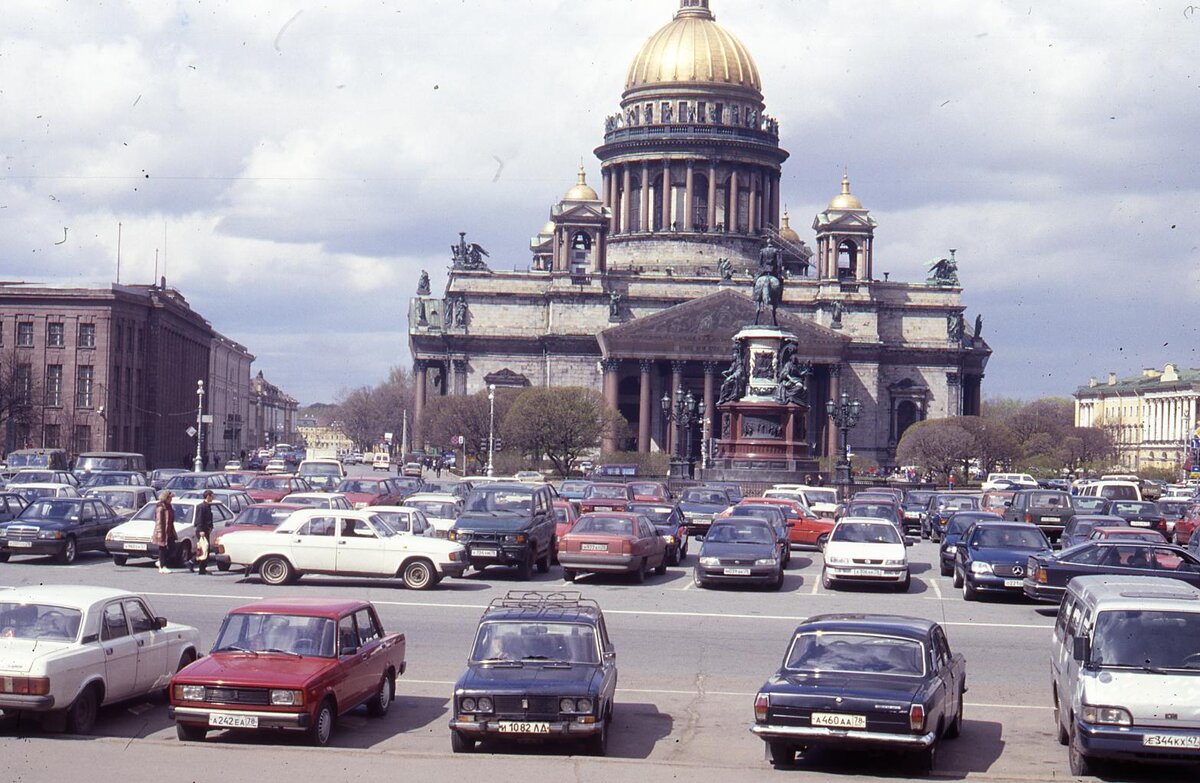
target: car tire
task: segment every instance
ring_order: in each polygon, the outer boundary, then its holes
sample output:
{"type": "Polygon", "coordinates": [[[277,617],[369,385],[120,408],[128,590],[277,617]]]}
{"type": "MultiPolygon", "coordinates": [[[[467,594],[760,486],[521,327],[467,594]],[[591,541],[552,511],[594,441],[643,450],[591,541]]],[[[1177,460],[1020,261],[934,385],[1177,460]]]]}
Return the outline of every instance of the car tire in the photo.
{"type": "Polygon", "coordinates": [[[962,589],[964,601],[976,601],[978,597],[978,591],[965,576],[962,579],[962,589]]]}
{"type": "Polygon", "coordinates": [[[1056,736],[1059,744],[1066,747],[1070,741],[1070,736],[1065,726],[1062,721],[1061,708],[1057,695],[1055,696],[1054,717],[1056,729],[1056,736]]]}
{"type": "Polygon", "coordinates": [[[231,567],[231,563],[227,561],[218,561],[216,565],[218,571],[223,573],[229,571],[231,567]]]}
{"type": "Polygon", "coordinates": [[[796,753],[796,748],[792,745],[784,741],[778,740],[768,740],[766,744],[766,750],[768,761],[774,767],[779,768],[790,767],[795,763],[796,753]]]}
{"type": "Polygon", "coordinates": [[[386,715],[394,698],[394,681],[388,672],[381,679],[378,689],[367,704],[368,715],[374,718],[380,718],[386,715]]]}
{"type": "Polygon", "coordinates": [[[194,552],[191,542],[185,540],[179,543],[177,552],[175,558],[175,565],[182,568],[188,568],[194,563],[194,552]]]}
{"type": "Polygon", "coordinates": [[[662,559],[659,564],[654,570],[655,575],[660,576],[664,576],[667,572],[667,557],[665,551],[662,559]]]}
{"type": "Polygon", "coordinates": [[[430,562],[422,558],[418,558],[408,562],[402,569],[402,579],[406,587],[413,590],[423,590],[430,589],[436,582],[436,570],[430,562]]]}
{"type": "Polygon", "coordinates": [[[269,556],[260,562],[257,569],[261,580],[266,584],[273,585],[286,585],[295,581],[295,570],[286,558],[279,556],[269,556]]]}
{"type": "Polygon", "coordinates": [[[575,582],[577,575],[576,571],[573,569],[564,568],[562,572],[564,581],[571,583],[575,582]]]}
{"type": "Polygon", "coordinates": [[[898,583],[895,590],[900,593],[906,593],[909,591],[911,584],[911,574],[906,574],[906,575],[903,581],[898,583]]]}
{"type": "Polygon", "coordinates": [[[306,737],[310,745],[317,747],[324,747],[328,745],[333,733],[334,725],[336,718],[332,702],[328,698],[320,704],[312,724],[306,732],[306,737]]]}
{"type": "Polygon", "coordinates": [[[679,565],[680,561],[680,553],[678,548],[673,549],[675,550],[669,552],[664,558],[664,563],[668,565],[675,566],[679,565]]]}
{"type": "Polygon", "coordinates": [[[953,584],[952,582],[954,588],[961,588],[963,584],[963,575],[956,566],[953,570],[953,584]]]}
{"type": "Polygon", "coordinates": [[[540,558],[535,563],[536,569],[538,573],[548,573],[551,565],[551,554],[555,548],[555,544],[552,540],[549,550],[540,558]]]}
{"type": "Polygon", "coordinates": [[[953,575],[953,569],[951,566],[947,566],[944,562],[941,562],[939,557],[939,569],[940,575],[944,577],[953,575]]]}
{"type": "Polygon", "coordinates": [[[192,742],[201,742],[206,739],[208,731],[205,727],[176,722],[176,731],[177,739],[181,741],[192,742]]]}
{"type": "Polygon", "coordinates": [[[77,696],[75,700],[66,711],[65,729],[67,733],[81,735],[90,734],[96,722],[99,705],[96,687],[87,687],[77,696]]]}
{"type": "Polygon", "coordinates": [[[778,591],[782,589],[785,580],[783,568],[781,568],[775,580],[770,585],[770,589],[774,591],[778,591]]]}
{"type": "Polygon", "coordinates": [[[821,575],[821,584],[824,589],[829,590],[834,590],[835,580],[829,576],[827,571],[823,568],[821,575]]]}
{"type": "Polygon", "coordinates": [[[598,756],[607,756],[609,728],[611,721],[611,709],[609,709],[601,723],[600,731],[585,740],[585,746],[589,755],[598,756]]]}
{"type": "Polygon", "coordinates": [[[1078,739],[1073,724],[1069,732],[1068,755],[1068,763],[1070,774],[1076,777],[1090,776],[1094,770],[1094,765],[1090,757],[1083,753],[1079,747],[1078,739]]]}
{"type": "Polygon", "coordinates": [[[710,585],[708,581],[698,576],[694,576],[694,582],[697,587],[701,589],[708,589],[710,585]]]}
{"type": "Polygon", "coordinates": [[[517,566],[517,578],[521,581],[527,581],[531,579],[534,567],[533,561],[534,557],[533,552],[526,551],[521,561],[517,566]]]}
{"type": "Polygon", "coordinates": [[[965,708],[963,700],[965,693],[965,687],[960,685],[959,694],[959,705],[955,717],[947,728],[944,736],[948,739],[957,739],[961,734],[964,718],[964,712],[965,708]]]}
{"type": "Polygon", "coordinates": [[[816,541],[816,547],[819,552],[824,552],[826,546],[828,542],[829,534],[825,533],[819,536],[816,541]]]}
{"type": "Polygon", "coordinates": [[[6,551],[2,551],[4,552],[0,552],[0,563],[6,563],[10,560],[11,553],[6,551]]]}
{"type": "Polygon", "coordinates": [[[112,558],[114,565],[118,567],[123,567],[127,565],[128,561],[128,555],[120,554],[113,554],[112,558]]]}
{"type": "Polygon", "coordinates": [[[68,536],[64,543],[62,551],[54,558],[59,564],[68,565],[73,564],[77,558],[78,552],[78,548],[76,540],[73,536],[68,536]]]}
{"type": "Polygon", "coordinates": [[[470,753],[474,751],[478,740],[467,736],[463,733],[456,730],[451,730],[451,744],[453,753],[470,753]]]}
{"type": "Polygon", "coordinates": [[[646,577],[646,573],[648,569],[648,563],[647,559],[642,559],[633,573],[633,579],[636,584],[644,584],[646,577]]]}
{"type": "Polygon", "coordinates": [[[914,759],[914,771],[918,774],[923,776],[931,774],[936,765],[939,746],[939,737],[936,735],[934,740],[930,746],[918,752],[914,759]]]}

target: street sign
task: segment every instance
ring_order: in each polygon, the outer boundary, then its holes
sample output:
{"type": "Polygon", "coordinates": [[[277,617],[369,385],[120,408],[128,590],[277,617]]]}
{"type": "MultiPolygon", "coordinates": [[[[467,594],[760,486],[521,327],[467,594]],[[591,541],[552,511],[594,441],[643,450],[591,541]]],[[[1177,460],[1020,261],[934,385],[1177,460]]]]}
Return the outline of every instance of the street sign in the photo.
{"type": "Polygon", "coordinates": [[[385,432],[384,437],[385,441],[390,444],[393,440],[393,432],[385,432]]]}
{"type": "Polygon", "coordinates": [[[201,417],[201,424],[214,424],[214,418],[212,414],[203,414],[201,417]]]}
{"type": "Polygon", "coordinates": [[[189,438],[194,438],[197,434],[197,429],[193,426],[189,426],[185,431],[189,438]]]}

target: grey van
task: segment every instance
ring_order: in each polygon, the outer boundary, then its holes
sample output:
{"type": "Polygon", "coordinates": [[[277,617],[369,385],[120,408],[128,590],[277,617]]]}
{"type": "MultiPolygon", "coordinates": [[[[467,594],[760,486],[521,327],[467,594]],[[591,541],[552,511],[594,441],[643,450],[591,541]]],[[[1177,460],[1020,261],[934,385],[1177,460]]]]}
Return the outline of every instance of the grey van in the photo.
{"type": "Polygon", "coordinates": [[[1111,759],[1194,764],[1200,760],[1200,590],[1179,580],[1156,577],[1120,576],[1082,576],[1070,581],[1054,627],[1052,661],[1054,707],[1059,742],[1067,746],[1070,771],[1075,777],[1093,774],[1095,761],[1111,759]]]}

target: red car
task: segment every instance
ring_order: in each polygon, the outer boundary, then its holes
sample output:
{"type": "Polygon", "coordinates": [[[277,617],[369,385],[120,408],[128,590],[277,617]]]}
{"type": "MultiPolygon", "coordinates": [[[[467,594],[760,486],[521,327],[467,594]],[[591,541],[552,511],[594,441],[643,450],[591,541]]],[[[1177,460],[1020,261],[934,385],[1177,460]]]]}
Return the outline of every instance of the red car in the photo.
{"type": "Polygon", "coordinates": [[[210,543],[210,548],[219,571],[229,571],[230,563],[228,556],[219,554],[217,545],[224,534],[242,530],[252,530],[273,529],[288,518],[293,512],[308,507],[302,504],[290,503],[263,502],[253,504],[242,510],[235,518],[213,531],[210,543]]]}
{"type": "MultiPolygon", "coordinates": [[[[788,522],[792,524],[788,529],[789,545],[812,546],[822,551],[835,524],[834,520],[806,513],[806,507],[797,501],[785,498],[776,498],[756,497],[754,498],[743,498],[736,506],[771,505],[783,508],[788,522]]],[[[724,518],[732,515],[734,506],[721,514],[717,518],[724,518]]]]}
{"type": "Polygon", "coordinates": [[[631,482],[627,485],[634,498],[635,502],[666,503],[670,502],[670,494],[666,487],[660,482],[631,482]]]}
{"type": "Polygon", "coordinates": [[[240,470],[242,471],[224,471],[229,483],[231,489],[245,489],[249,482],[264,474],[258,471],[240,470]]]}
{"type": "Polygon", "coordinates": [[[273,475],[263,475],[251,480],[244,489],[255,502],[280,502],[286,495],[296,492],[306,492],[310,490],[303,481],[293,476],[273,475]]]}
{"type": "Polygon", "coordinates": [[[587,513],[596,511],[623,512],[633,499],[633,495],[627,484],[617,483],[593,483],[585,490],[584,495],[579,501],[581,513],[587,513]]]}
{"type": "Polygon", "coordinates": [[[1159,532],[1154,530],[1138,529],[1125,526],[1115,527],[1096,527],[1092,531],[1088,539],[1111,540],[1127,540],[1142,541],[1150,543],[1166,543],[1166,538],[1159,532]]]}
{"type": "Polygon", "coordinates": [[[561,539],[573,526],[580,516],[580,512],[576,502],[561,499],[552,501],[552,509],[556,524],[556,538],[561,539]]]}
{"type": "Polygon", "coordinates": [[[355,509],[361,509],[368,506],[385,505],[400,505],[406,496],[397,491],[391,479],[364,477],[350,477],[344,479],[337,485],[335,492],[344,494],[355,509]]]}
{"type": "Polygon", "coordinates": [[[1176,521],[1172,534],[1172,542],[1180,546],[1187,546],[1193,534],[1200,522],[1200,503],[1194,503],[1188,507],[1183,517],[1176,521]]]}
{"type": "Polygon", "coordinates": [[[653,568],[658,575],[666,574],[667,548],[665,541],[654,526],[644,515],[624,513],[584,513],[568,533],[558,541],[558,559],[563,568],[563,579],[572,583],[579,572],[609,572],[632,573],[638,583],[644,582],[647,571],[653,568]]]}
{"type": "Polygon", "coordinates": [[[371,717],[385,716],[394,698],[396,678],[406,672],[406,640],[404,634],[386,633],[371,602],[361,600],[292,598],[257,602],[236,608],[226,616],[210,654],[182,669],[171,679],[169,717],[175,721],[179,740],[200,741],[212,730],[296,729],[304,731],[311,745],[328,745],[337,718],[364,703],[371,717]]]}

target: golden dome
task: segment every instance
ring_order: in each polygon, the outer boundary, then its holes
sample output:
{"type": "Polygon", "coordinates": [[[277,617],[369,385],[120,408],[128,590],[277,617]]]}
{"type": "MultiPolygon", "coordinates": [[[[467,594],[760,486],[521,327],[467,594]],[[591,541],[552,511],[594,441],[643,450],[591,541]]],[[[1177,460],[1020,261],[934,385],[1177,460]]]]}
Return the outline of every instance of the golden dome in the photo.
{"type": "Polygon", "coordinates": [[[556,229],[556,224],[552,221],[548,221],[542,228],[539,232],[539,236],[544,236],[553,235],[556,229]]]}
{"type": "Polygon", "coordinates": [[[681,7],[672,21],[658,31],[645,43],[633,62],[628,74],[626,90],[662,83],[700,83],[723,84],[747,87],[761,94],[761,82],[757,68],[746,47],[734,36],[718,24],[708,6],[708,0],[681,0],[681,7]]]}
{"type": "Polygon", "coordinates": [[[586,174],[583,166],[581,163],[578,173],[578,179],[576,184],[564,195],[564,200],[583,201],[595,201],[599,200],[599,196],[595,190],[586,184],[586,174]]]}
{"type": "Polygon", "coordinates": [[[790,227],[790,219],[786,207],[781,222],[781,227],[779,233],[780,237],[790,242],[799,243],[802,241],[800,237],[796,231],[790,227]]]}
{"type": "Polygon", "coordinates": [[[843,175],[841,193],[833,198],[830,203],[828,208],[831,210],[860,210],[865,209],[859,199],[851,193],[848,173],[843,175]]]}

